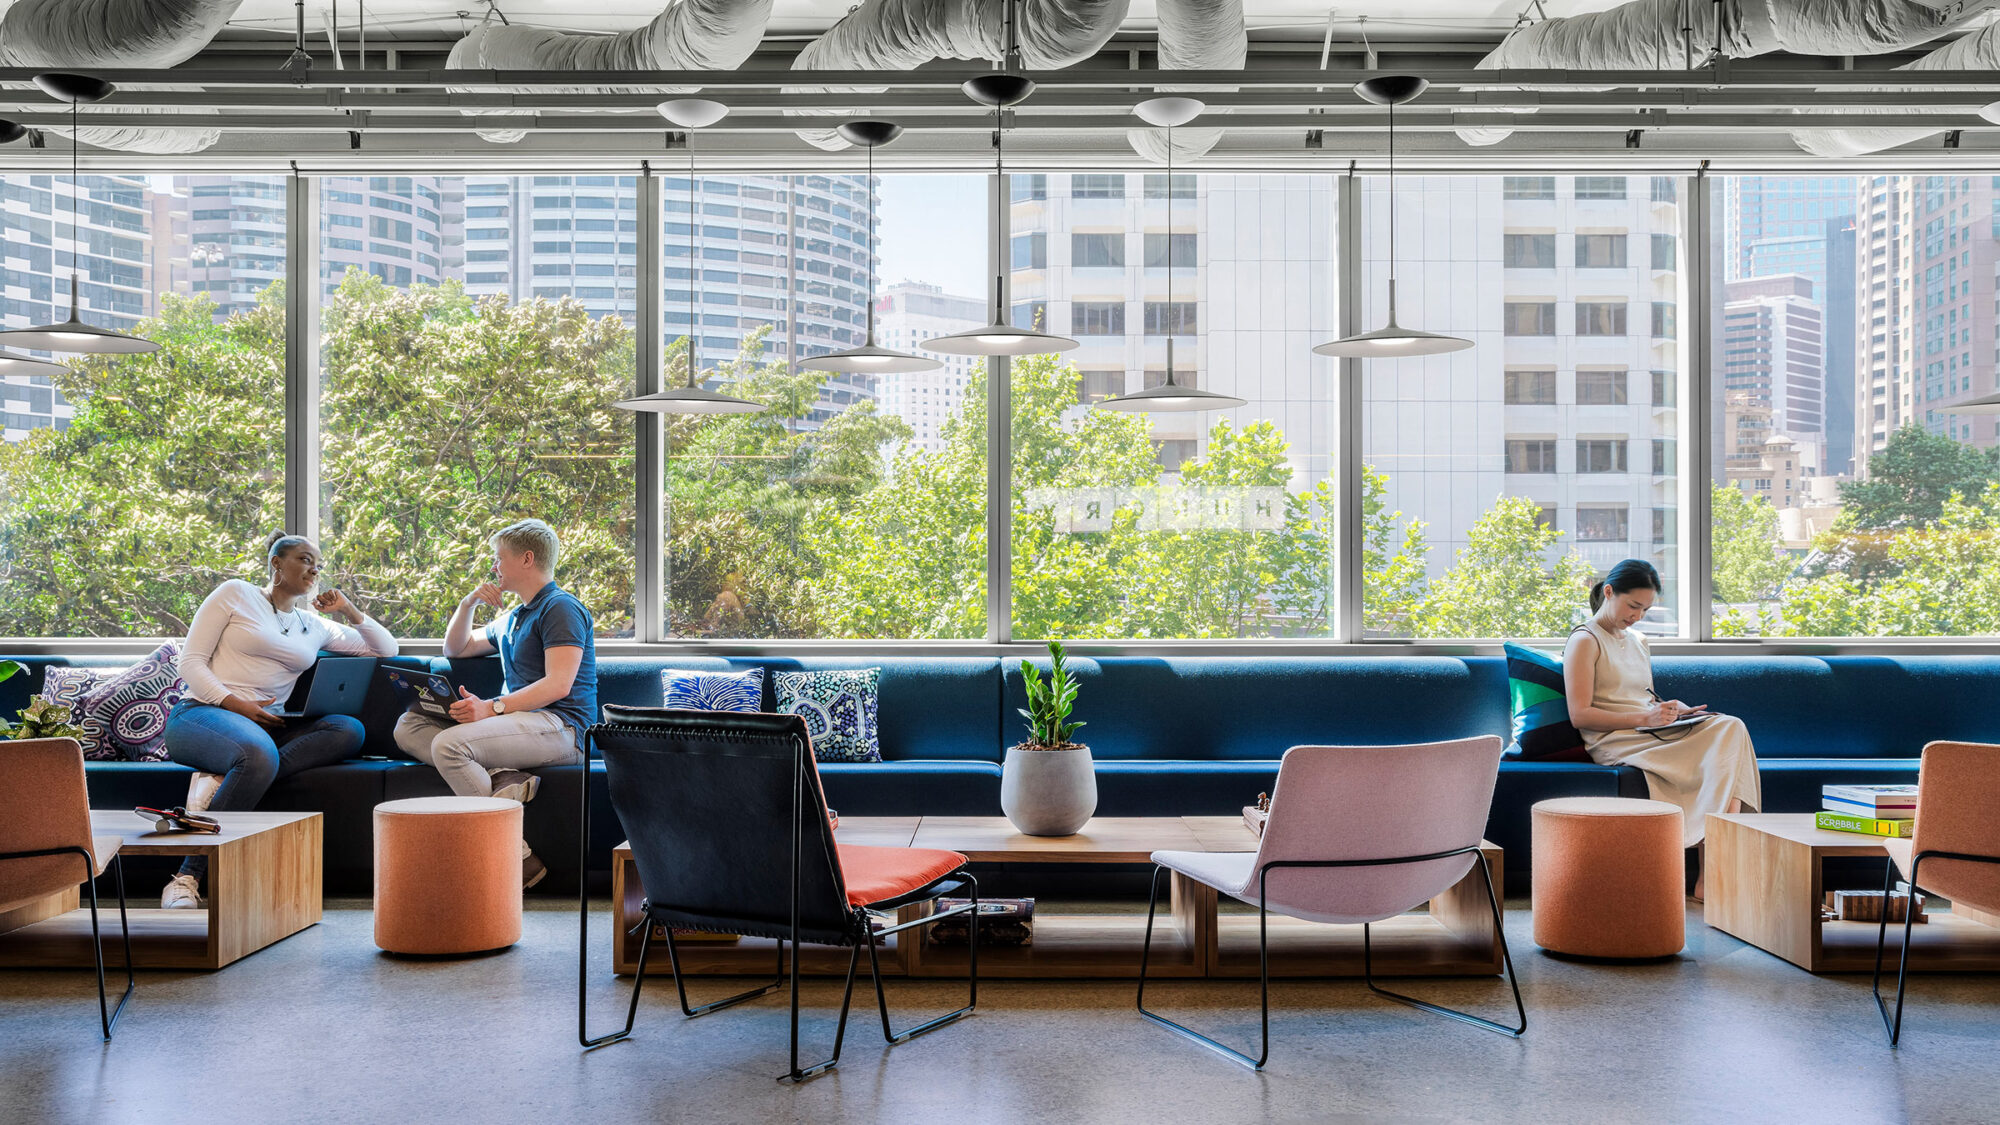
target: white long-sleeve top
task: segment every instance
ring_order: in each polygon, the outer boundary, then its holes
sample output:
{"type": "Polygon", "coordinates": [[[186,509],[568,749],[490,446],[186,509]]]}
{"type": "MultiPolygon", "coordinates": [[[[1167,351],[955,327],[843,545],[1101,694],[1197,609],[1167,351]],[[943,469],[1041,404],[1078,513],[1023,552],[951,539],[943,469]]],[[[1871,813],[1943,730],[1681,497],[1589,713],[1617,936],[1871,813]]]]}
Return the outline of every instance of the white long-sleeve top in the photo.
{"type": "Polygon", "coordinates": [[[319,614],[303,599],[296,610],[278,613],[261,589],[244,580],[230,580],[213,590],[194,615],[180,660],[180,673],[197,701],[219,706],[231,693],[249,701],[269,699],[282,706],[322,650],[348,655],[396,656],[399,644],[383,626],[366,616],[358,627],[350,627],[319,614]]]}

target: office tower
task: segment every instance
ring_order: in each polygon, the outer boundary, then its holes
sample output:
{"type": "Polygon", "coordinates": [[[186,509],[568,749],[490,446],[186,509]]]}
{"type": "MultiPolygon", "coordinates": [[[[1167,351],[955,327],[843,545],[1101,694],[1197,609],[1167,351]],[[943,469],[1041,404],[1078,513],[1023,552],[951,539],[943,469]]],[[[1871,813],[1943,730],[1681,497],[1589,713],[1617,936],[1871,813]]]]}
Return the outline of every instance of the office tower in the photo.
{"type": "MultiPolygon", "coordinates": [[[[885,373],[877,376],[876,395],[880,411],[901,417],[915,431],[909,445],[935,453],[943,448],[943,424],[961,408],[970,378],[986,363],[985,357],[935,354],[944,365],[940,370],[910,373],[885,373]]],[[[923,341],[987,324],[990,315],[986,298],[945,293],[940,286],[922,282],[906,281],[885,287],[877,299],[877,340],[884,348],[920,352],[923,341]]]]}
{"type": "MultiPolygon", "coordinates": [[[[1795,274],[1746,278],[1726,283],[1720,376],[1725,394],[1740,394],[1771,411],[1770,428],[1816,451],[1823,446],[1825,428],[1824,322],[1811,279],[1795,274]]],[[[1824,468],[1808,459],[1807,467],[1816,474],[1824,468]]]]}

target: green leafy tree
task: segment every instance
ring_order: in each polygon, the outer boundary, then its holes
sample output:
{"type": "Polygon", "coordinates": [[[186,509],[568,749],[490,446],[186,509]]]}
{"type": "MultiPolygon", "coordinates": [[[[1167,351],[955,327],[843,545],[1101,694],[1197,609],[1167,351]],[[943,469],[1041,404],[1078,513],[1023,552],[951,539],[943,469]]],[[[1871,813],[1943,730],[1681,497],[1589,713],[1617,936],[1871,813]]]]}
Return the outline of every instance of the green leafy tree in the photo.
{"type": "Polygon", "coordinates": [[[1782,604],[1783,634],[1794,636],[1958,636],[2000,634],[2000,569],[1993,564],[2000,544],[2000,485],[1989,485],[1970,501],[1956,494],[1946,497],[1936,521],[1887,533],[1880,542],[1890,573],[1871,581],[1836,570],[1786,587],[1782,604]]]}
{"type": "Polygon", "coordinates": [[[1712,566],[1713,597],[1719,602],[1754,602],[1771,597],[1795,567],[1792,560],[1782,551],[1778,512],[1766,497],[1747,495],[1743,490],[1727,484],[1711,486],[1712,566]]]}
{"type": "Polygon", "coordinates": [[[1976,448],[1912,422],[1893,433],[1881,451],[1868,457],[1868,480],[1841,484],[1842,520],[1850,527],[1862,529],[1901,528],[1927,525],[1941,517],[1947,499],[1952,493],[1975,498],[2000,476],[2000,450],[1976,448]]]}
{"type": "Polygon", "coordinates": [[[1418,615],[1421,635],[1437,637],[1541,637],[1565,635],[1579,616],[1594,569],[1573,549],[1559,557],[1552,567],[1546,559],[1564,534],[1540,521],[1538,504],[1524,497],[1502,497],[1474,523],[1450,570],[1433,582],[1418,615]]]}
{"type": "Polygon", "coordinates": [[[1429,548],[1421,519],[1405,519],[1401,510],[1390,511],[1387,500],[1389,477],[1370,466],[1363,466],[1363,594],[1364,630],[1368,635],[1396,637],[1414,635],[1425,596],[1426,565],[1429,548]]]}

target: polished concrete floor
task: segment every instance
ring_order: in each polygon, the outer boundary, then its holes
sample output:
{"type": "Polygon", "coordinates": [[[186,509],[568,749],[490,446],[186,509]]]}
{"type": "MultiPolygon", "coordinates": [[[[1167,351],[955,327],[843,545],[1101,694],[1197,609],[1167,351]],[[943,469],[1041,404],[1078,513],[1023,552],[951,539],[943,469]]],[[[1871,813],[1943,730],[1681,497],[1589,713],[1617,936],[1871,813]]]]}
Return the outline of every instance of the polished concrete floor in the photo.
{"type": "MultiPolygon", "coordinates": [[[[1518,1042],[1369,997],[1357,981],[1285,982],[1275,987],[1272,1062],[1254,1075],[1136,1017],[1126,982],[991,983],[974,1018],[889,1051],[869,1020],[852,1023],[842,1066],[832,1074],[798,1089],[772,1080],[784,1067],[785,1012],[777,997],[690,1023],[678,1018],[670,987],[648,987],[635,1039],[584,1055],[575,1041],[576,919],[558,900],[530,910],[524,942],[508,952],[474,960],[407,961],[375,951],[366,904],[331,904],[325,922],[216,974],[146,973],[112,1044],[101,1043],[88,973],[0,971],[0,1119],[9,1122],[557,1122],[1117,1122],[1350,1121],[1581,1122],[1996,1122],[2000,1109],[2000,978],[1916,977],[1902,1049],[1888,1050],[1863,977],[1815,977],[1689,919],[1689,947],[1673,962],[1619,966],[1560,961],[1534,950],[1525,902],[1512,904],[1508,919],[1530,1015],[1530,1031],[1518,1042]]],[[[1256,1035],[1255,983],[1162,984],[1157,1003],[1240,1044],[1256,1035]]],[[[604,962],[607,915],[594,921],[592,1001],[598,1026],[620,1019],[627,990],[604,962]]],[[[1506,1002],[1497,980],[1407,981],[1409,992],[1496,1013],[1506,1002]]],[[[898,1015],[942,1009],[960,994],[943,982],[891,983],[898,1015]]],[[[836,986],[810,984],[812,1044],[826,1045],[836,986]]]]}

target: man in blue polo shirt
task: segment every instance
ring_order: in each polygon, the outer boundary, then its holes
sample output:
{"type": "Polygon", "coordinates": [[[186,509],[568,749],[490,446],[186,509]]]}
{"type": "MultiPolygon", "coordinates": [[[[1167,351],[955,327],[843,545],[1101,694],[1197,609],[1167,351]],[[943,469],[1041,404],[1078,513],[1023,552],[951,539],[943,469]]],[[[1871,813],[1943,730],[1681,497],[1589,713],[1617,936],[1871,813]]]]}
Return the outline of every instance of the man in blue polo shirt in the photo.
{"type": "MultiPolygon", "coordinates": [[[[495,796],[527,803],[536,794],[541,779],[526,770],[584,761],[585,732],[597,713],[593,618],[580,601],[553,581],[559,546],[555,532],[543,521],[531,519],[514,523],[493,536],[495,578],[462,598],[448,626],[443,648],[448,659],[500,654],[505,692],[489,700],[463,689],[450,709],[453,725],[412,710],[395,727],[396,742],[410,756],[435,766],[457,796],[495,796]],[[501,608],[503,595],[512,593],[520,603],[475,633],[471,620],[478,604],[501,608]]],[[[535,886],[547,870],[522,842],[523,888],[535,886]]]]}

